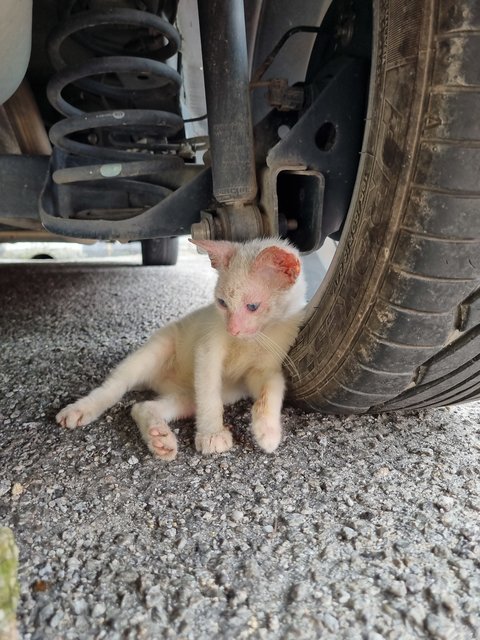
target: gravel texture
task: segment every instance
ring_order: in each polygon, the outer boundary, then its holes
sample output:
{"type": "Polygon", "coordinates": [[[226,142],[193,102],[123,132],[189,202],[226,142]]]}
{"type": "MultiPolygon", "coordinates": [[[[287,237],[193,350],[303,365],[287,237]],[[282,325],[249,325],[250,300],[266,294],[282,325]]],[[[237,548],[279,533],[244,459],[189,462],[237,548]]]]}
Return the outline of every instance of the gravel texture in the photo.
{"type": "Polygon", "coordinates": [[[71,432],[61,430],[53,421],[57,410],[97,385],[113,365],[144,341],[157,326],[208,300],[215,276],[194,258],[183,257],[178,267],[50,265],[0,265],[0,523],[13,528],[20,551],[21,598],[18,615],[23,640],[129,639],[317,638],[359,640],[426,638],[454,640],[480,638],[480,483],[479,404],[405,414],[341,417],[309,414],[287,407],[284,412],[285,439],[275,456],[258,451],[248,431],[250,403],[242,402],[226,410],[237,444],[230,453],[204,458],[194,451],[192,422],[178,423],[179,456],[172,464],[154,461],[142,443],[128,412],[136,394],[132,394],[91,426],[71,432]]]}

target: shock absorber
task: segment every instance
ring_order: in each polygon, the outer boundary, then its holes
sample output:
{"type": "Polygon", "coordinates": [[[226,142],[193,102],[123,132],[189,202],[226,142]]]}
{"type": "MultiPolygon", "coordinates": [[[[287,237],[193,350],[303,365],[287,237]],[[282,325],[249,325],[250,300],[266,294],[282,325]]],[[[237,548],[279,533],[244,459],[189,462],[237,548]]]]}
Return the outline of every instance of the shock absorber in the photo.
{"type": "Polygon", "coordinates": [[[182,155],[188,154],[188,146],[182,138],[183,120],[180,114],[178,95],[182,76],[165,62],[177,53],[180,42],[178,31],[160,14],[162,3],[157,0],[143,2],[151,11],[119,7],[102,10],[92,9],[90,0],[70,0],[60,23],[51,33],[48,40],[49,57],[56,72],[47,85],[47,97],[52,106],[66,118],[52,125],[49,133],[57,158],[52,177],[56,186],[71,186],[68,197],[74,217],[118,219],[127,218],[148,208],[169,194],[170,190],[158,184],[158,171],[183,167],[182,155]],[[96,181],[102,181],[101,199],[104,204],[106,191],[111,193],[110,206],[98,206],[95,210],[86,203],[95,189],[96,181]],[[157,176],[155,184],[147,181],[149,176],[157,176]],[[76,193],[77,205],[72,205],[72,195],[76,193]]]}

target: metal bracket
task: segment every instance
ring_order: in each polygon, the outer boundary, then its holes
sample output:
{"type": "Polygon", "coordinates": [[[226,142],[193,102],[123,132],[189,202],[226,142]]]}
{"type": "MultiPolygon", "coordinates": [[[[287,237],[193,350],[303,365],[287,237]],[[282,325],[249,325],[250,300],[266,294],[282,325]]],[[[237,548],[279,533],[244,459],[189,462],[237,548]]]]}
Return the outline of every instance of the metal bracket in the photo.
{"type": "MultiPolygon", "coordinates": [[[[360,149],[364,126],[363,107],[369,70],[366,60],[345,57],[336,60],[329,68],[324,70],[327,78],[318,96],[298,121],[270,151],[267,156],[267,165],[273,176],[269,181],[271,186],[275,184],[274,178],[280,171],[300,167],[324,175],[325,187],[323,207],[323,221],[316,244],[321,245],[326,237],[340,229],[349,206],[356,176],[359,156],[352,153],[352,149],[360,149]]],[[[318,211],[310,211],[312,219],[318,215],[318,211]]],[[[309,215],[303,211],[302,216],[309,215]]]]}
{"type": "Polygon", "coordinates": [[[266,219],[266,225],[270,231],[269,235],[279,235],[287,238],[305,254],[317,250],[321,245],[322,217],[325,181],[322,174],[313,170],[309,170],[301,166],[291,167],[287,166],[263,170],[260,175],[261,195],[260,204],[266,219]]]}

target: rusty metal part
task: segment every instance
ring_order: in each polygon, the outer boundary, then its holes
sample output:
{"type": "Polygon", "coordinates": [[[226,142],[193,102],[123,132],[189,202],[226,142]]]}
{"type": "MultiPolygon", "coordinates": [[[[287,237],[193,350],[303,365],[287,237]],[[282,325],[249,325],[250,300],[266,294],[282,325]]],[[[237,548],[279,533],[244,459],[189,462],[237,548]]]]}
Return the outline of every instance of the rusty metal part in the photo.
{"type": "Polygon", "coordinates": [[[267,98],[270,105],[280,111],[298,111],[303,107],[305,98],[305,92],[302,86],[289,86],[287,80],[283,78],[278,78],[267,81],[267,98]]]}
{"type": "Polygon", "coordinates": [[[34,96],[27,81],[25,78],[11,98],[6,101],[3,107],[12,129],[14,135],[17,141],[20,153],[28,155],[50,155],[52,150],[45,127],[34,96]]]}
{"type": "Polygon", "coordinates": [[[216,240],[227,239],[233,241],[242,241],[268,235],[267,231],[266,220],[257,206],[249,204],[245,205],[241,205],[221,207],[217,209],[215,213],[204,211],[201,212],[201,218],[200,222],[193,224],[191,230],[193,239],[209,239],[216,240]]]}

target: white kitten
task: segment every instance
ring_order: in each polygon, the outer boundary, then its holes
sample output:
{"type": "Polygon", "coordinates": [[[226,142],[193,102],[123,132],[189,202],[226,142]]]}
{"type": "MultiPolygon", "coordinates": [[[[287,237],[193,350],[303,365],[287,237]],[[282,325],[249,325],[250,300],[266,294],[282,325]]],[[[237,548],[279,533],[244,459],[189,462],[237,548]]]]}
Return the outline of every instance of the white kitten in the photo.
{"type": "Polygon", "coordinates": [[[164,460],[173,460],[177,453],[177,440],[167,423],[178,418],[196,415],[196,449],[204,454],[224,452],[232,447],[232,435],[223,423],[223,406],[248,395],[255,399],[252,411],[252,431],[259,446],[267,452],[274,452],[281,440],[281,411],[285,386],[282,363],[297,334],[303,315],[305,289],[298,252],[285,241],[273,239],[263,239],[240,243],[217,241],[192,241],[206,251],[219,275],[215,290],[216,302],[158,330],[146,344],[119,364],[100,387],[58,413],[55,420],[64,427],[71,428],[85,425],[97,418],[131,389],[148,388],[162,395],[158,400],[136,403],[132,409],[132,414],[149,449],[155,456],[164,460]]]}

